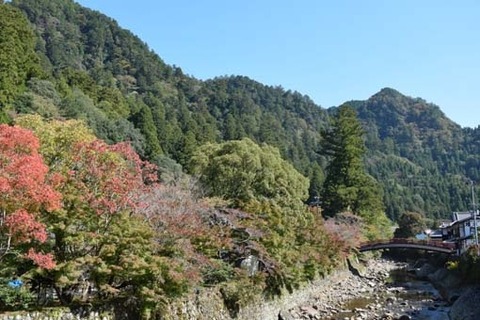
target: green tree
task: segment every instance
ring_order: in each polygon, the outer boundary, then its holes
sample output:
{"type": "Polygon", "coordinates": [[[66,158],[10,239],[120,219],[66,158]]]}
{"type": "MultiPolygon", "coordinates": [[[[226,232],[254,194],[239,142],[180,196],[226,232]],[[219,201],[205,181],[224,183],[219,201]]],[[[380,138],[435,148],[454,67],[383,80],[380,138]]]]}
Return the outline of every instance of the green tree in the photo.
{"type": "Polygon", "coordinates": [[[425,218],[422,214],[415,212],[404,212],[400,217],[398,223],[399,227],[395,230],[394,235],[397,238],[411,238],[425,230],[426,226],[426,222],[425,218]]]}
{"type": "Polygon", "coordinates": [[[267,251],[262,254],[274,258],[276,262],[275,270],[267,276],[267,293],[278,294],[281,287],[291,288],[305,281],[314,279],[318,274],[327,272],[335,263],[339,253],[338,247],[329,237],[322,226],[323,220],[307,210],[304,202],[308,196],[309,180],[295,170],[293,166],[282,158],[278,149],[264,144],[258,145],[248,138],[240,140],[201,146],[192,157],[191,168],[192,172],[197,175],[207,191],[208,195],[220,197],[230,201],[234,207],[239,208],[252,215],[252,219],[244,219],[243,226],[249,230],[258,230],[261,236],[258,240],[267,251]]]}
{"type": "Polygon", "coordinates": [[[33,131],[40,141],[40,152],[46,164],[55,171],[62,171],[66,165],[67,159],[72,156],[72,150],[73,146],[79,143],[88,143],[94,141],[95,137],[91,131],[83,122],[78,120],[58,121],[54,121],[46,122],[41,116],[35,115],[23,115],[15,118],[15,123],[22,127],[33,131]]]}
{"type": "Polygon", "coordinates": [[[179,158],[179,164],[183,166],[187,165],[193,153],[197,146],[197,142],[195,133],[190,130],[186,130],[188,131],[183,134],[181,141],[179,145],[182,151],[181,155],[179,158]]]}
{"type": "Polygon", "coordinates": [[[333,216],[342,212],[351,212],[363,218],[368,225],[377,227],[372,229],[379,229],[384,228],[388,221],[384,213],[382,198],[383,193],[378,183],[370,176],[366,172],[364,167],[363,158],[366,149],[363,137],[364,132],[353,108],[343,104],[334,119],[330,130],[323,132],[323,153],[331,158],[326,169],[327,174],[325,180],[321,197],[322,204],[325,216],[333,216]]]}
{"type": "Polygon", "coordinates": [[[158,137],[157,129],[156,129],[153,118],[152,113],[149,107],[143,103],[140,103],[140,109],[130,118],[134,124],[141,132],[145,137],[146,144],[146,148],[145,152],[148,159],[154,159],[163,153],[158,137]]]}
{"type": "Polygon", "coordinates": [[[322,152],[330,158],[326,171],[327,175],[323,186],[322,199],[324,206],[324,213],[329,216],[332,216],[343,211],[357,211],[358,203],[359,199],[358,194],[361,187],[361,183],[365,176],[365,172],[363,164],[363,156],[365,152],[365,147],[363,139],[363,130],[359,121],[357,120],[355,111],[347,105],[343,105],[338,109],[338,113],[333,120],[331,129],[322,133],[323,140],[322,147],[322,152]]]}
{"type": "Polygon", "coordinates": [[[324,179],[324,175],[323,171],[320,166],[316,163],[315,162],[312,166],[312,171],[310,180],[309,193],[308,203],[314,203],[317,205],[320,199],[321,192],[322,190],[322,186],[324,179]]]}
{"type": "Polygon", "coordinates": [[[235,140],[243,138],[240,136],[238,126],[233,115],[230,112],[226,117],[224,127],[224,139],[227,140],[235,140]]]}
{"type": "Polygon", "coordinates": [[[303,176],[289,163],[283,159],[276,148],[266,145],[258,145],[248,138],[243,139],[217,144],[209,144],[199,147],[193,156],[190,165],[191,172],[200,176],[200,181],[206,188],[208,195],[222,197],[233,201],[238,205],[257,199],[267,198],[277,200],[281,203],[286,203],[290,201],[305,201],[308,194],[308,179],[303,176]]]}

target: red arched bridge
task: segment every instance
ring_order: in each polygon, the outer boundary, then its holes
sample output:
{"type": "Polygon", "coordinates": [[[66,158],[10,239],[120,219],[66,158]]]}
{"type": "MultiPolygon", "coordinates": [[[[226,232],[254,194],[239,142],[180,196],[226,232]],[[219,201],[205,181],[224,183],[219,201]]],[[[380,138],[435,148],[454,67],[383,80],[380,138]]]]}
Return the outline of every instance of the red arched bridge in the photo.
{"type": "Polygon", "coordinates": [[[370,242],[361,244],[359,248],[360,252],[376,250],[394,248],[411,249],[424,250],[445,253],[450,254],[454,254],[457,252],[457,248],[456,243],[449,243],[438,241],[419,240],[403,239],[393,239],[389,240],[386,240],[370,242]]]}

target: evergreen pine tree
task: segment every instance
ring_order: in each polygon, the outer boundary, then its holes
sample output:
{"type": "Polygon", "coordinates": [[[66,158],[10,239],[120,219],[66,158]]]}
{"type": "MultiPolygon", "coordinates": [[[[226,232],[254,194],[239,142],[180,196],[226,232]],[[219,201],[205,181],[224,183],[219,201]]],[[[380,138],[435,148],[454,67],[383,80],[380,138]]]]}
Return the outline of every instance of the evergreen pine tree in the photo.
{"type": "Polygon", "coordinates": [[[363,130],[358,120],[357,120],[355,111],[347,105],[344,105],[339,108],[337,116],[334,118],[331,129],[322,133],[323,140],[322,147],[322,152],[330,158],[326,171],[327,175],[323,187],[322,198],[324,213],[329,216],[333,216],[337,213],[344,211],[352,211],[357,205],[359,190],[361,186],[359,184],[365,175],[362,159],[365,151],[365,147],[363,139],[363,130]]]}
{"type": "Polygon", "coordinates": [[[346,105],[342,105],[333,121],[331,129],[322,133],[323,139],[323,151],[330,159],[327,169],[327,175],[323,187],[321,198],[323,211],[326,216],[334,216],[338,213],[349,211],[363,218],[368,227],[366,231],[368,236],[376,237],[380,234],[386,234],[388,222],[384,212],[383,193],[379,185],[366,171],[364,167],[363,158],[366,149],[363,137],[364,132],[356,116],[355,110],[346,105]]]}

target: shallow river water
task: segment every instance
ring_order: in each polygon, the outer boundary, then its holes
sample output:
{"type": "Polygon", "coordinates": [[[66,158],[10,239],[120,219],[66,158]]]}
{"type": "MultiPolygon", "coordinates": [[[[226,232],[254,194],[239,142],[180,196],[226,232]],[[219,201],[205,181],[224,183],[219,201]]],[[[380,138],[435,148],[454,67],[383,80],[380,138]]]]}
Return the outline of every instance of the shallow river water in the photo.
{"type": "Polygon", "coordinates": [[[357,297],[342,303],[337,313],[321,319],[349,320],[386,319],[448,320],[449,305],[443,301],[437,290],[428,282],[416,279],[404,269],[395,269],[390,271],[390,276],[385,279],[385,283],[377,283],[373,289],[364,293],[361,297],[357,297]]]}

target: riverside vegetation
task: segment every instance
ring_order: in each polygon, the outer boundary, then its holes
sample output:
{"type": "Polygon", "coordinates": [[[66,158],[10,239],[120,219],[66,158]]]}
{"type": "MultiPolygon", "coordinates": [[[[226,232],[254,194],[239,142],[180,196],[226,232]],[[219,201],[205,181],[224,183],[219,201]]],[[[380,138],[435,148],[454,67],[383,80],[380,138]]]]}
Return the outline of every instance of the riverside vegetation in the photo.
{"type": "Polygon", "coordinates": [[[244,77],[223,77],[203,82],[183,74],[180,68],[168,66],[140,40],[108,17],[67,0],[14,0],[7,3],[0,1],[0,108],[0,218],[0,306],[4,310],[38,308],[46,306],[89,307],[110,306],[127,318],[164,318],[173,302],[201,288],[216,288],[232,316],[257,298],[277,298],[335,270],[361,241],[390,236],[391,222],[410,210],[435,220],[449,213],[450,208],[465,209],[468,190],[462,178],[479,179],[479,129],[463,129],[444,117],[439,108],[419,99],[412,99],[386,88],[366,102],[356,101],[325,111],[307,97],[278,87],[268,87],[244,77]],[[422,180],[423,186],[420,191],[413,176],[422,180]]]}

